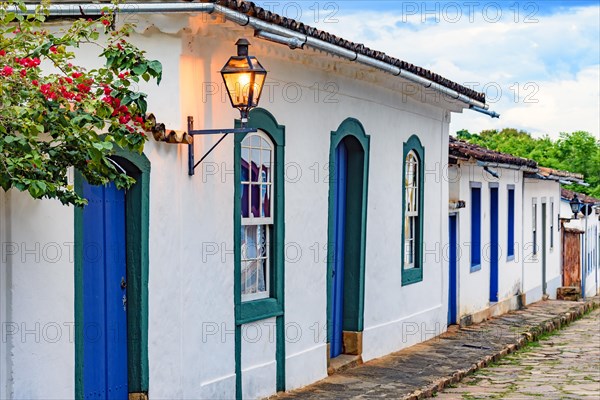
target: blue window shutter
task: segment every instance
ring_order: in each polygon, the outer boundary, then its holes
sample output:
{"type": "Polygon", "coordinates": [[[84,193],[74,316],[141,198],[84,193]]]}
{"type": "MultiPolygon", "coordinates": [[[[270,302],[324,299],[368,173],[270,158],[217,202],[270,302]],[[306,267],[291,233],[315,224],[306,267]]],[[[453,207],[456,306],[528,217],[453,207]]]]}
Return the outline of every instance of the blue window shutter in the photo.
{"type": "Polygon", "coordinates": [[[514,248],[515,226],[515,189],[508,189],[508,227],[507,250],[507,257],[514,257],[514,248]]]}
{"type": "Polygon", "coordinates": [[[477,187],[472,187],[471,190],[471,271],[475,271],[481,269],[481,188],[477,187]]]}

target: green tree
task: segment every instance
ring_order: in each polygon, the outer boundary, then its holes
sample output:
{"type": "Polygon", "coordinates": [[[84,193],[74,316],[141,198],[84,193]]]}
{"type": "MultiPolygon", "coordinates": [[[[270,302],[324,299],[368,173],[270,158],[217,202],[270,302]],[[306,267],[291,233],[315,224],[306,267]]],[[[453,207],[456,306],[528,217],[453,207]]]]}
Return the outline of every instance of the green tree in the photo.
{"type": "Polygon", "coordinates": [[[112,15],[108,11],[96,20],[82,18],[69,22],[66,27],[58,32],[51,32],[44,24],[48,14],[43,3],[33,15],[26,15],[26,9],[22,0],[0,3],[0,185],[5,191],[14,188],[27,192],[34,198],[56,198],[64,204],[84,205],[86,201],[68,184],[67,175],[69,168],[74,167],[92,184],[98,185],[113,181],[120,188],[131,186],[133,179],[116,169],[110,158],[117,147],[130,151],[142,152],[146,137],[146,95],[134,88],[140,79],[161,81],[162,67],[159,62],[146,59],[144,52],[127,41],[132,25],[122,25],[117,30],[112,15]],[[87,69],[77,65],[74,50],[84,45],[93,45],[106,63],[102,68],[87,69]]]}
{"type": "Polygon", "coordinates": [[[600,198],[600,140],[594,138],[590,133],[583,131],[578,131],[570,133],[561,133],[558,141],[553,141],[547,136],[540,138],[534,138],[527,132],[509,128],[505,128],[500,131],[494,130],[486,130],[476,134],[463,130],[457,132],[457,137],[468,142],[490,149],[534,160],[541,166],[583,174],[586,182],[591,186],[571,185],[567,188],[600,198]]]}

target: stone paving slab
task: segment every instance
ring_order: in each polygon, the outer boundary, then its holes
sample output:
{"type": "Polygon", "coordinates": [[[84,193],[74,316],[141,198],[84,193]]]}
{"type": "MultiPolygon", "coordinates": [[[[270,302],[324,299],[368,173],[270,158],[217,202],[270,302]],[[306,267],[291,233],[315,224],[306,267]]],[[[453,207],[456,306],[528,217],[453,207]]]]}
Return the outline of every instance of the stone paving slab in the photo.
{"type": "MultiPolygon", "coordinates": [[[[440,390],[458,382],[465,377],[538,339],[542,334],[551,332],[579,318],[587,312],[600,306],[600,298],[596,297],[580,302],[548,300],[529,305],[525,309],[512,312],[463,329],[454,329],[428,341],[390,355],[338,373],[305,388],[272,396],[272,399],[364,399],[389,398],[413,400],[430,397],[440,390]]],[[[487,380],[479,398],[491,398],[510,391],[513,382],[505,379],[487,380]]],[[[562,396],[575,398],[579,395],[587,396],[589,392],[587,387],[577,385],[578,389],[572,392],[566,387],[562,396]]],[[[504,378],[520,374],[518,369],[508,364],[502,372],[504,378]]],[[[530,394],[536,396],[548,394],[549,398],[553,398],[555,390],[548,384],[547,392],[530,394]]],[[[554,357],[540,350],[535,356],[539,358],[554,357]]],[[[559,356],[570,357],[567,348],[559,356]]],[[[535,363],[532,358],[524,362],[535,363]]],[[[543,391],[544,387],[533,390],[543,391]]],[[[526,364],[523,368],[531,367],[526,364]]]]}

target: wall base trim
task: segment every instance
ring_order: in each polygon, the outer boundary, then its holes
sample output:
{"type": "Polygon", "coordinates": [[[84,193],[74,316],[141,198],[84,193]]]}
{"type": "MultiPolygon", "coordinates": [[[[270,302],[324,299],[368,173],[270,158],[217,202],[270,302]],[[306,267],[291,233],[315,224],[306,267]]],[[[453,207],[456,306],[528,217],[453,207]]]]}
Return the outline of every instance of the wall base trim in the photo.
{"type": "Polygon", "coordinates": [[[465,315],[460,317],[459,326],[463,327],[482,322],[493,317],[504,314],[510,311],[517,310],[527,304],[526,302],[527,294],[518,294],[496,303],[493,303],[487,308],[471,314],[465,315]]]}
{"type": "Polygon", "coordinates": [[[361,355],[363,346],[363,336],[362,332],[348,331],[343,331],[343,353],[350,355],[361,355]]]}

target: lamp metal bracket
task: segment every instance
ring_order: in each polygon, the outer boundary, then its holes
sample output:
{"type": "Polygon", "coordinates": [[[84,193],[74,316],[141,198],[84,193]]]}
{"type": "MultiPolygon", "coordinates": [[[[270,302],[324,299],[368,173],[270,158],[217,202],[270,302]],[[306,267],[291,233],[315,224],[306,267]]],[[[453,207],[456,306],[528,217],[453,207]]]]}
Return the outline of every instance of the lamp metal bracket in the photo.
{"type": "Polygon", "coordinates": [[[218,129],[196,130],[193,129],[193,117],[189,116],[187,120],[188,124],[188,134],[192,136],[199,135],[205,135],[222,134],[221,138],[202,156],[198,162],[195,162],[194,143],[188,144],[188,175],[193,176],[196,167],[205,160],[208,155],[230,134],[244,134],[256,132],[258,130],[254,128],[247,128],[244,119],[242,119],[242,124],[241,128],[218,129]]]}

